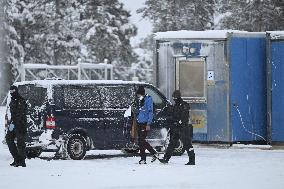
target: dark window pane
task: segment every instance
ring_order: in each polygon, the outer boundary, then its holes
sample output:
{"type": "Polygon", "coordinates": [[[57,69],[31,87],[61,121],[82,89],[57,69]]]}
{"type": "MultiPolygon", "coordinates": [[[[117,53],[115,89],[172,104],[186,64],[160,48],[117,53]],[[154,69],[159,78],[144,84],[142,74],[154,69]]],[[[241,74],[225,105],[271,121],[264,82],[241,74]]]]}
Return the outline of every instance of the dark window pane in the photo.
{"type": "Polygon", "coordinates": [[[98,88],[90,86],[65,86],[63,90],[64,102],[64,107],[67,109],[74,109],[78,108],[85,109],[92,108],[96,108],[100,107],[100,94],[98,88]]]}
{"type": "Polygon", "coordinates": [[[47,89],[42,87],[38,87],[34,85],[21,85],[18,87],[20,95],[26,100],[29,105],[29,107],[32,107],[45,105],[45,103],[47,100],[47,89]]]}
{"type": "Polygon", "coordinates": [[[129,106],[134,99],[134,94],[132,86],[104,86],[103,88],[102,86],[103,103],[104,107],[111,108],[124,108],[129,106]]]}
{"type": "Polygon", "coordinates": [[[154,106],[154,108],[157,109],[162,109],[165,105],[165,100],[155,91],[151,88],[150,87],[146,87],[145,89],[145,93],[151,96],[153,100],[155,108],[154,106]]]}

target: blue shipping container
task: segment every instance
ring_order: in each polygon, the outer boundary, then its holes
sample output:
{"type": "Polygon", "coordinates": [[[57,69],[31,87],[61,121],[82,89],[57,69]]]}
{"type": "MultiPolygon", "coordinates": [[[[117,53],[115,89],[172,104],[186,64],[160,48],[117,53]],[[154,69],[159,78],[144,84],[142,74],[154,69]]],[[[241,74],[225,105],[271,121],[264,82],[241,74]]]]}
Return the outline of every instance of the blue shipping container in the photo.
{"type": "Polygon", "coordinates": [[[156,39],[155,62],[155,84],[169,99],[173,91],[177,89],[181,90],[184,99],[190,103],[191,107],[191,117],[194,127],[193,140],[201,142],[226,142],[230,143],[243,142],[267,142],[266,114],[267,107],[266,86],[266,33],[235,32],[221,31],[205,31],[201,32],[187,31],[177,31],[175,32],[165,32],[158,33],[156,39]],[[202,72],[202,66],[204,66],[205,73],[202,72]]]}

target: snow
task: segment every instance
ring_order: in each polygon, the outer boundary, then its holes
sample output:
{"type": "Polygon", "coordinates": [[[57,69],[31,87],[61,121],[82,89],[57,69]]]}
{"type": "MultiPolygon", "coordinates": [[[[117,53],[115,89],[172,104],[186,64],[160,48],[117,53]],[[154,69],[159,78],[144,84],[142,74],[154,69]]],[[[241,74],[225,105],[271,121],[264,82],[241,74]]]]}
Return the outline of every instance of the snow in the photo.
{"type": "Polygon", "coordinates": [[[16,86],[28,84],[37,85],[45,87],[49,87],[52,85],[58,85],[56,84],[65,85],[70,85],[83,84],[81,85],[88,84],[145,84],[144,82],[132,81],[113,80],[32,80],[34,81],[30,81],[16,82],[14,85],[16,86]]]}
{"type": "MultiPolygon", "coordinates": [[[[40,160],[39,158],[27,160],[27,168],[17,168],[8,166],[12,160],[7,147],[1,143],[0,146],[0,188],[16,189],[28,185],[28,189],[43,189],[82,188],[105,189],[143,189],[147,188],[152,189],[218,189],[223,188],[238,189],[249,188],[266,189],[268,188],[279,189],[283,188],[284,182],[284,161],[283,163],[284,150],[264,150],[252,148],[246,149],[231,149],[195,146],[197,166],[187,166],[183,165],[187,160],[186,154],[180,157],[173,157],[167,165],[163,165],[157,162],[151,163],[148,157],[148,165],[141,165],[137,164],[139,157],[130,157],[126,158],[118,157],[103,159],[88,158],[88,159],[79,161],[71,160],[53,160],[49,161],[45,159],[51,157],[54,153],[43,153],[40,160]]],[[[89,157],[102,154],[109,155],[118,155],[122,152],[115,150],[95,150],[88,152],[89,157]]],[[[0,107],[0,129],[1,127],[0,136],[2,141],[4,135],[3,128],[5,107],[0,107]]]]}
{"type": "Polygon", "coordinates": [[[155,33],[155,37],[153,37],[157,40],[162,39],[172,39],[176,38],[183,39],[226,39],[228,33],[249,33],[245,31],[233,30],[213,30],[199,31],[195,31],[181,30],[179,31],[175,31],[159,32],[155,33]]]}
{"type": "Polygon", "coordinates": [[[79,67],[82,68],[93,68],[100,69],[109,68],[113,68],[113,65],[104,63],[90,64],[92,63],[80,63],[76,65],[56,65],[38,64],[23,64],[23,67],[27,69],[78,69],[79,67]]]}
{"type": "Polygon", "coordinates": [[[129,10],[131,14],[130,21],[132,23],[136,25],[138,29],[137,34],[138,35],[132,38],[131,37],[131,42],[132,46],[136,46],[140,43],[142,39],[147,37],[147,36],[152,34],[152,32],[153,26],[149,20],[145,18],[145,19],[142,18],[142,14],[140,14],[136,13],[136,10],[140,8],[146,6],[144,5],[146,0],[118,0],[124,4],[126,10],[129,10]]]}
{"type": "Polygon", "coordinates": [[[284,31],[267,31],[267,33],[269,33],[271,37],[271,39],[275,39],[284,38],[284,31]]]}

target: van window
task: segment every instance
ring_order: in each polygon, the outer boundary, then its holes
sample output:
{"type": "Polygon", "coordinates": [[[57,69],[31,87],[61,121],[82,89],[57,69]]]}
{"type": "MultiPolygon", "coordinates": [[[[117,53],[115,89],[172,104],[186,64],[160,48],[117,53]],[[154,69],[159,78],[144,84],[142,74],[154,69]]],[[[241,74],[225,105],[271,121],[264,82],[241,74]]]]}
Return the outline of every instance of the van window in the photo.
{"type": "Polygon", "coordinates": [[[27,102],[31,107],[34,107],[39,106],[37,107],[44,105],[47,99],[47,89],[45,88],[33,85],[19,85],[18,87],[19,93],[27,102]]]}
{"type": "Polygon", "coordinates": [[[80,109],[99,108],[100,106],[100,94],[98,88],[97,88],[93,86],[65,86],[63,90],[64,102],[64,108],[69,109],[80,109]]]}
{"type": "Polygon", "coordinates": [[[153,108],[157,109],[161,109],[165,107],[166,103],[164,99],[155,91],[151,88],[149,87],[145,87],[145,93],[151,96],[153,100],[154,104],[155,107],[153,108]]]}
{"type": "Polygon", "coordinates": [[[103,103],[104,107],[111,108],[125,108],[129,106],[134,99],[135,98],[134,91],[132,86],[119,86],[115,85],[117,86],[103,86],[102,89],[103,103]]]}

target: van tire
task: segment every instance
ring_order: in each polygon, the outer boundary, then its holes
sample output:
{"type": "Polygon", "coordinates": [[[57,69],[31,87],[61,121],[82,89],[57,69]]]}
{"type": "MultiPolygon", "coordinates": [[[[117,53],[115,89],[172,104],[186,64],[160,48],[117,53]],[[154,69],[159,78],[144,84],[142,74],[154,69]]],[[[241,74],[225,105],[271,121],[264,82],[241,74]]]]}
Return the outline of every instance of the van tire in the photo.
{"type": "Polygon", "coordinates": [[[42,150],[40,149],[26,149],[26,156],[28,159],[35,158],[39,157],[42,152],[42,150]]]}
{"type": "Polygon", "coordinates": [[[70,158],[74,160],[81,160],[85,157],[87,149],[86,140],[85,138],[78,134],[73,134],[68,138],[67,143],[67,152],[70,158]]]}

